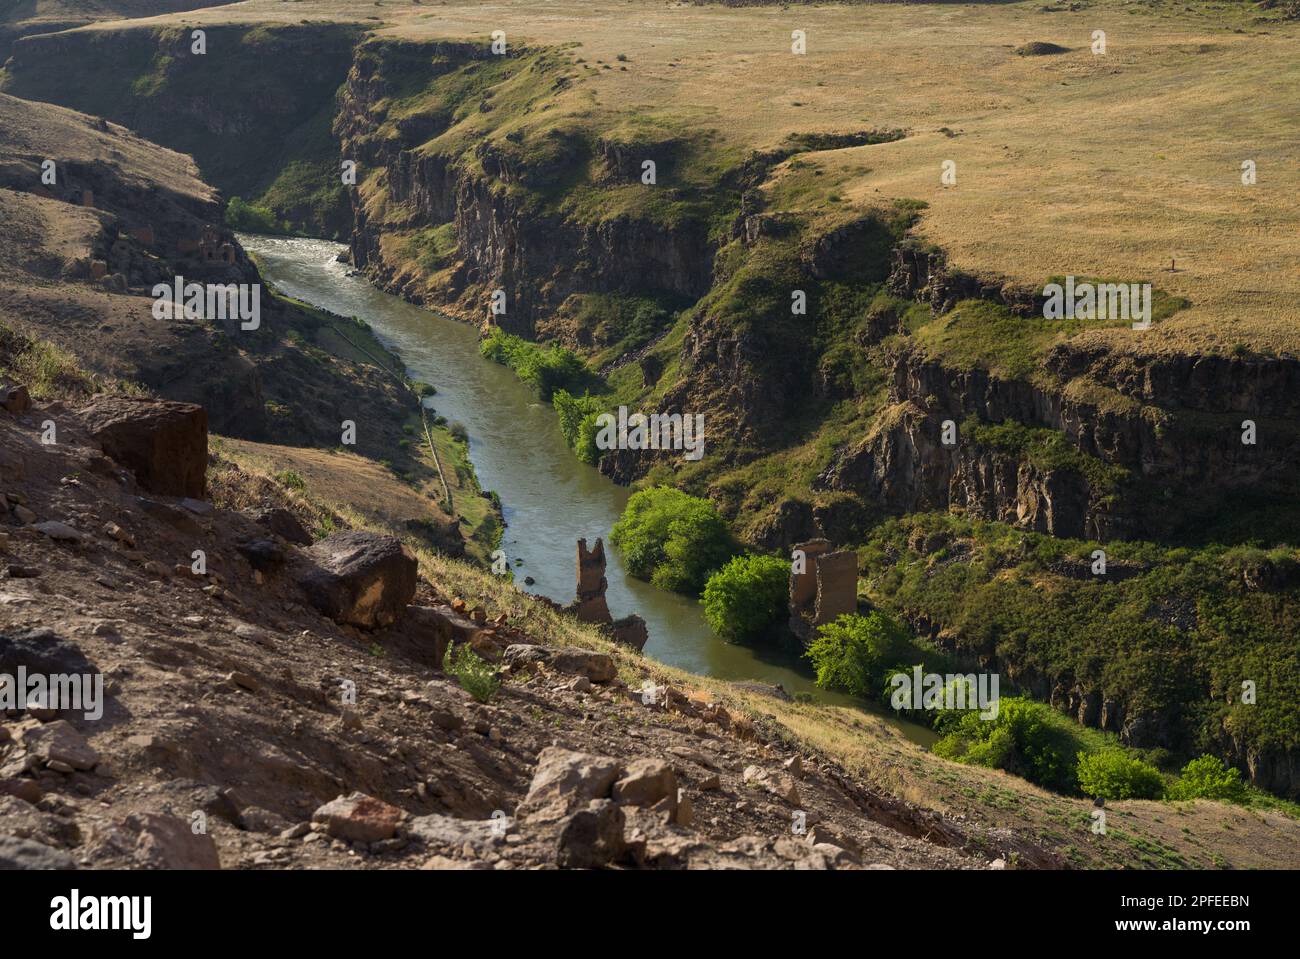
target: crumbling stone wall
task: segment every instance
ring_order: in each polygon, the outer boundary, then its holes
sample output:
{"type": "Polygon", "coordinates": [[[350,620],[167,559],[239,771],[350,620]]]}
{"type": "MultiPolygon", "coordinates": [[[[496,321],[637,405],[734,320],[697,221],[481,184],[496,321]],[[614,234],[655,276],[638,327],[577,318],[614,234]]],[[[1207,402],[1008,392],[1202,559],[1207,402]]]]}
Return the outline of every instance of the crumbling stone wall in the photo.
{"type": "Polygon", "coordinates": [[[605,597],[607,582],[605,575],[606,563],[602,538],[597,538],[594,549],[588,550],[586,538],[577,541],[577,597],[573,612],[580,621],[605,625],[612,624],[612,617],[607,605],[605,597]]]}
{"type": "Polygon", "coordinates": [[[831,543],[823,538],[795,545],[805,555],[802,572],[792,570],[790,581],[790,629],[805,645],[810,642],[818,627],[839,617],[856,611],[858,566],[856,553],[849,551],[831,552],[831,543]]]}

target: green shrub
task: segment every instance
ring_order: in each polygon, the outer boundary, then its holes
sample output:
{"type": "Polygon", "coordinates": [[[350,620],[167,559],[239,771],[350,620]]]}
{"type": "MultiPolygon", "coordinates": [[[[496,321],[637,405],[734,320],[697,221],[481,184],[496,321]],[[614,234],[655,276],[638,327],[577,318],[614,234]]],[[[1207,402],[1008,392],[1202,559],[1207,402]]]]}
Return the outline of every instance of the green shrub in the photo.
{"type": "Polygon", "coordinates": [[[887,673],[893,671],[890,667],[904,655],[909,645],[907,633],[899,624],[885,613],[877,610],[864,615],[848,614],[820,627],[806,654],[814,666],[817,684],[824,688],[835,689],[866,698],[876,698],[887,673]]]}
{"type": "Polygon", "coordinates": [[[1135,799],[1158,799],[1164,794],[1164,781],[1158,770],[1118,748],[1111,748],[1092,753],[1082,752],[1078,754],[1077,777],[1080,790],[1087,795],[1108,800],[1135,799]]]}
{"type": "Polygon", "coordinates": [[[1179,778],[1168,791],[1169,798],[1183,800],[1201,798],[1238,803],[1245,803],[1248,793],[1238,769],[1226,767],[1220,758],[1209,755],[1204,755],[1185,764],[1179,778]]]}
{"type": "Polygon", "coordinates": [[[552,396],[552,404],[557,412],[562,433],[567,443],[581,461],[594,465],[599,461],[600,452],[596,445],[597,430],[595,420],[606,409],[600,400],[587,393],[580,397],[574,396],[564,389],[557,389],[552,396]]]}
{"type": "Polygon", "coordinates": [[[306,483],[301,474],[293,470],[286,469],[274,474],[274,479],[283,487],[287,489],[300,490],[306,490],[306,483]]]}
{"type": "Polygon", "coordinates": [[[444,654],[443,669],[445,673],[456,678],[462,687],[478,702],[487,703],[500,688],[500,681],[497,676],[495,667],[477,655],[468,645],[451,643],[444,654]]]}
{"type": "Polygon", "coordinates": [[[983,720],[977,712],[965,712],[945,726],[949,731],[932,747],[935,754],[963,763],[1002,769],[1041,785],[1068,793],[1076,792],[1078,759],[1083,743],[1073,723],[1044,704],[1020,697],[1001,697],[997,717],[983,720]]]}
{"type": "Polygon", "coordinates": [[[237,196],[232,196],[227,205],[225,216],[226,223],[233,229],[251,233],[270,234],[281,234],[287,232],[283,224],[278,221],[270,209],[248,203],[237,196]]]}
{"type": "Polygon", "coordinates": [[[633,493],[622,516],[611,532],[611,542],[620,549],[629,572],[662,588],[685,593],[700,593],[711,572],[721,567],[734,553],[733,543],[725,523],[711,502],[668,487],[657,487],[633,493]]]}
{"type": "Polygon", "coordinates": [[[532,386],[542,400],[550,401],[555,391],[560,389],[575,390],[594,379],[582,359],[571,351],[557,345],[544,347],[494,327],[480,343],[480,355],[511,368],[522,381],[532,386]]]}
{"type": "Polygon", "coordinates": [[[702,595],[705,618],[715,633],[730,642],[746,642],[759,637],[781,618],[787,608],[790,568],[788,561],[775,557],[750,555],[734,557],[722,568],[709,577],[702,595]]]}
{"type": "Polygon", "coordinates": [[[466,427],[458,421],[453,421],[448,425],[448,430],[452,438],[459,442],[468,442],[468,432],[466,427]]]}

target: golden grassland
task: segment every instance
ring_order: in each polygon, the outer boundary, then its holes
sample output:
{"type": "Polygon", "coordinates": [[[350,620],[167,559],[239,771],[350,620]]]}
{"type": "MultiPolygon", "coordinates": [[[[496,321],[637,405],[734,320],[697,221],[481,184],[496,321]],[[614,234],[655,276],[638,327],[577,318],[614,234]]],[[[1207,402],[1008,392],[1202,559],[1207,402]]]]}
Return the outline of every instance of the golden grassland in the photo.
{"type": "Polygon", "coordinates": [[[1192,305],[1143,335],[1119,327],[1080,334],[1122,349],[1153,351],[1247,346],[1256,350],[1295,351],[1300,309],[1300,24],[1261,20],[1252,5],[1097,2],[1082,11],[1043,13],[1039,3],[975,6],[893,4],[733,8],[645,2],[595,3],[504,0],[492,4],[387,2],[368,7],[328,0],[249,2],[135,23],[359,21],[388,36],[482,40],[503,29],[511,45],[569,45],[580,81],[556,95],[552,116],[588,120],[608,129],[625,117],[662,118],[718,132],[720,150],[770,148],[792,133],[902,128],[910,134],[898,142],[801,155],[825,176],[809,201],[822,206],[828,189],[851,207],[902,196],[929,203],[918,231],[950,252],[954,266],[1033,287],[1065,274],[1151,281],[1192,305]],[[1020,56],[1015,50],[1028,41],[1047,41],[1068,48],[1056,56],[1020,56]],[[808,54],[790,53],[790,33],[805,30],[808,54]],[[941,163],[956,163],[957,185],[941,185],[941,163]],[[1242,185],[1241,163],[1255,161],[1259,182],[1242,185]],[[1107,54],[1091,53],[1092,31],[1106,31],[1107,54]]]}

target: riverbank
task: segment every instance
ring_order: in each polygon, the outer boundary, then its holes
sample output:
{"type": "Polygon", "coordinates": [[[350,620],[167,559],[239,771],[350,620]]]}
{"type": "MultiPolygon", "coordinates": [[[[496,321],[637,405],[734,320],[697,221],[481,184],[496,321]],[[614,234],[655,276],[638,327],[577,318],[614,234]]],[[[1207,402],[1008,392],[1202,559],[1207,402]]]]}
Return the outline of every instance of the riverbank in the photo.
{"type": "MultiPolygon", "coordinates": [[[[502,545],[520,587],[565,604],[574,598],[576,539],[606,537],[625,506],[629,492],[575,459],[565,444],[550,406],[542,403],[507,370],[478,356],[478,332],[473,326],[405,302],[379,290],[337,260],[341,245],[321,240],[240,235],[241,244],[256,257],[265,279],[287,295],[337,314],[362,317],[385,348],[401,358],[411,378],[434,385],[438,392],[430,401],[436,414],[463,426],[468,436],[468,455],[482,487],[499,495],[506,524],[502,545]]],[[[820,702],[862,707],[855,699],[818,688],[804,665],[788,651],[732,645],[715,636],[704,621],[698,601],[658,589],[627,574],[616,550],[607,550],[607,600],[615,617],[635,612],[646,619],[650,635],[645,655],[685,671],[730,680],[779,684],[792,694],[805,694],[820,702]]],[[[882,715],[910,740],[926,746],[936,738],[929,729],[882,715]]]]}

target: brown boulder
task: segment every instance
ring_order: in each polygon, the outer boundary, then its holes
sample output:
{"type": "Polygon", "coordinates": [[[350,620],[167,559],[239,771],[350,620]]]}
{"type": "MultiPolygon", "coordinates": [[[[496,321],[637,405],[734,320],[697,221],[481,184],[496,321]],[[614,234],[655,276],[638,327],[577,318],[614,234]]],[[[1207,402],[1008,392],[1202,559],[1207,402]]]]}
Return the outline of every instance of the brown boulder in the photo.
{"type": "Polygon", "coordinates": [[[22,385],[0,385],[0,407],[14,415],[18,415],[27,411],[31,406],[31,399],[27,388],[22,385]]]}
{"type": "Polygon", "coordinates": [[[189,403],[99,394],[77,414],[94,440],[100,444],[105,453],[134,472],[141,487],[156,494],[172,496],[202,498],[206,492],[208,418],[204,408],[189,403]]]}
{"type": "Polygon", "coordinates": [[[412,553],[394,537],[362,531],[349,531],[330,536],[302,552],[312,565],[298,572],[298,581],[313,606],[322,613],[340,623],[369,628],[393,625],[398,620],[414,596],[417,582],[418,563],[412,553]]]}
{"type": "Polygon", "coordinates": [[[313,814],[313,822],[321,824],[326,832],[334,838],[367,843],[393,838],[403,816],[402,810],[376,798],[357,792],[346,796],[341,796],[319,807],[313,814]]]}
{"type": "Polygon", "coordinates": [[[630,763],[623,777],[612,786],[612,798],[617,803],[648,807],[667,799],[669,811],[676,811],[678,791],[676,772],[671,765],[661,760],[652,758],[641,758],[630,763]]]}

